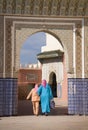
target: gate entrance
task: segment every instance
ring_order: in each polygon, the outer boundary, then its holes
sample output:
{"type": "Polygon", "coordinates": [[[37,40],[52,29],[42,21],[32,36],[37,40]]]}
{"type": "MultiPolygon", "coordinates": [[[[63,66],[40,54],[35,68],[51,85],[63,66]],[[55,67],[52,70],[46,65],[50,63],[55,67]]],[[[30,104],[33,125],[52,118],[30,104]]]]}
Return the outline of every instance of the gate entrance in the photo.
{"type": "MultiPolygon", "coordinates": [[[[41,17],[34,18],[36,17],[31,17],[29,18],[25,17],[24,16],[24,21],[22,21],[23,18],[21,17],[14,17],[6,16],[5,19],[5,29],[6,34],[10,33],[8,31],[8,30],[11,31],[11,35],[6,35],[5,46],[5,54],[8,54],[3,58],[6,60],[4,60],[7,65],[4,69],[4,74],[3,72],[4,77],[17,77],[18,72],[20,64],[20,59],[19,61],[20,54],[20,50],[22,45],[27,38],[35,33],[40,32],[45,32],[51,35],[58,40],[59,44],[56,44],[54,41],[53,47],[49,45],[49,54],[52,58],[54,55],[53,60],[43,60],[44,64],[42,67],[42,78],[45,78],[49,83],[49,75],[51,74],[52,80],[52,85],[50,86],[60,83],[62,87],[62,97],[59,98],[59,100],[62,104],[66,104],[66,106],[68,102],[67,95],[67,76],[73,77],[76,73],[76,68],[75,55],[72,54],[75,54],[75,48],[74,43],[75,45],[75,39],[73,43],[73,36],[75,35],[73,31],[74,23],[76,24],[77,20],[76,19],[72,19],[54,18],[56,19],[50,18],[44,18],[45,22],[45,24],[43,23],[43,19],[39,18],[41,17]],[[59,61],[57,58],[57,55],[59,55],[59,50],[51,49],[50,48],[54,48],[60,44],[62,46],[64,53],[63,59],[59,57],[59,61]],[[56,83],[54,83],[55,81],[55,74],[57,79],[56,83]],[[11,42],[11,36],[13,36],[13,40],[11,42]],[[11,26],[11,30],[9,30],[9,26],[11,26]],[[72,51],[70,51],[70,47],[72,47],[72,51]],[[47,67],[49,68],[47,72],[47,67]],[[12,51],[10,51],[11,49],[12,46],[12,51]],[[59,67],[58,64],[58,60],[59,62],[59,67]],[[10,40],[9,42],[8,40],[9,38],[10,40]],[[57,62],[57,66],[56,64],[55,62],[57,62]],[[52,72],[53,72],[54,72],[53,75],[52,72]],[[48,67],[47,65],[48,62],[48,67]],[[10,52],[10,56],[9,54],[10,52]]],[[[53,87],[53,93],[55,97],[57,97],[58,89],[56,91],[56,87],[53,87]]],[[[43,54],[47,56],[48,55],[47,52],[42,51],[44,52],[43,54]]],[[[45,47],[48,48],[48,45],[45,47]]],[[[81,21],[81,20],[82,19],[78,20],[81,21]]],[[[78,63],[77,67],[79,65],[78,63]]]]}
{"type": "MultiPolygon", "coordinates": [[[[45,32],[55,37],[60,43],[63,49],[64,55],[62,59],[62,62],[58,66],[54,64],[56,59],[54,58],[56,57],[53,58],[53,67],[52,65],[52,61],[49,67],[48,64],[48,59],[47,62],[47,66],[45,62],[44,63],[43,69],[44,71],[42,77],[47,79],[49,83],[49,75],[52,75],[51,73],[54,72],[52,77],[54,76],[54,80],[56,74],[56,83],[61,85],[61,91],[62,93],[59,99],[59,101],[60,101],[67,104],[68,106],[68,94],[67,79],[70,78],[88,78],[88,25],[88,4],[87,0],[74,0],[76,1],[70,0],[36,0],[29,0],[31,1],[25,0],[26,1],[20,0],[21,1],[16,0],[6,1],[7,0],[2,0],[0,3],[0,32],[2,32],[0,35],[0,40],[1,38],[0,45],[0,78],[17,78],[18,74],[18,71],[20,67],[20,59],[19,61],[21,47],[25,40],[26,39],[33,34],[37,32],[45,32]],[[62,68],[63,66],[63,71],[58,70],[60,71],[58,72],[64,73],[59,76],[56,70],[56,68],[62,68]],[[51,69],[46,74],[45,70],[47,70],[47,67],[51,69]]],[[[1,91],[1,99],[2,99],[5,98],[6,100],[5,94],[4,96],[1,91]]],[[[18,93],[14,93],[16,94],[14,96],[17,101],[18,93]]],[[[1,113],[3,109],[3,104],[0,109],[1,113]]],[[[53,53],[55,57],[58,52],[54,52],[56,53],[53,53]]],[[[48,51],[52,50],[51,49],[51,45],[49,49],[48,51]]],[[[14,107],[14,112],[16,108],[17,109],[18,108],[14,107]]],[[[56,95],[56,91],[54,91],[56,96],[59,94],[56,95]]],[[[52,79],[52,85],[54,81],[52,79]]],[[[1,100],[0,102],[0,103],[4,101],[1,100]]],[[[0,90],[3,91],[3,89],[0,90]]]]}

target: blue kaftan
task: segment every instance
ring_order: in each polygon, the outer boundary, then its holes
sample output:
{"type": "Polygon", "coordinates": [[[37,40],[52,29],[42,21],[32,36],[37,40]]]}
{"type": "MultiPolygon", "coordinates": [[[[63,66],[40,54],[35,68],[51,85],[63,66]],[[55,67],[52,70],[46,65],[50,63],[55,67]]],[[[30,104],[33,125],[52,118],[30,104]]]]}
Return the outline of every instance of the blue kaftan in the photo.
{"type": "Polygon", "coordinates": [[[39,87],[37,92],[40,97],[41,105],[42,113],[46,113],[50,112],[50,100],[53,99],[52,91],[50,86],[47,84],[46,83],[46,87],[44,87],[41,85],[39,86],[41,87],[39,87]]]}

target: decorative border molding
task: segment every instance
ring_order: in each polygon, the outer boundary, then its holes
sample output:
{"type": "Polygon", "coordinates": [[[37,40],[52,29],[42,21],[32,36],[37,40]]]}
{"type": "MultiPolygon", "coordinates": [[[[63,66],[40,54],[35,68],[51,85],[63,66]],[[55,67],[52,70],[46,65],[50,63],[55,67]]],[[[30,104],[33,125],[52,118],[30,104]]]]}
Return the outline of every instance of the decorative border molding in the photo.
{"type": "Polygon", "coordinates": [[[82,19],[82,78],[85,78],[85,74],[84,61],[84,31],[85,33],[84,26],[84,19],[82,19]]]}

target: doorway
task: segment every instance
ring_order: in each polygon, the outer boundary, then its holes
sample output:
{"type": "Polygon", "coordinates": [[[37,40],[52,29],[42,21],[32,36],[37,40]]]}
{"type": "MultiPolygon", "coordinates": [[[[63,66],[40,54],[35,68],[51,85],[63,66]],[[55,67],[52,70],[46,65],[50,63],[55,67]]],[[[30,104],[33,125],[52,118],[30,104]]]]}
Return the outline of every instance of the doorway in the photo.
{"type": "Polygon", "coordinates": [[[54,72],[51,72],[49,76],[49,83],[51,87],[53,95],[53,97],[57,97],[57,88],[56,75],[54,72]]]}

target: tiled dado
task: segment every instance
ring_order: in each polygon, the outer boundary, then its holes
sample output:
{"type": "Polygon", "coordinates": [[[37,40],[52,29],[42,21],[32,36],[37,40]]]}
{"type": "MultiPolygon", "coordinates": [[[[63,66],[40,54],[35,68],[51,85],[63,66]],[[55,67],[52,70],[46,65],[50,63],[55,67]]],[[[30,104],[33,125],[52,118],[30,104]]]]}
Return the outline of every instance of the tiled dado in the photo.
{"type": "Polygon", "coordinates": [[[82,33],[82,29],[81,31],[82,25],[82,19],[77,19],[59,18],[54,18],[56,19],[50,18],[44,18],[36,17],[38,18],[32,17],[22,17],[6,16],[5,19],[5,76],[7,77],[14,76],[17,71],[16,67],[19,66],[19,54],[22,43],[23,45],[24,38],[26,39],[27,37],[42,30],[53,35],[54,36],[59,40],[60,40],[62,45],[63,45],[65,54],[66,69],[68,72],[68,69],[70,73],[74,73],[73,66],[73,62],[75,62],[76,70],[76,77],[81,77],[82,75],[82,49],[81,42],[82,44],[82,37],[80,36],[82,33]],[[75,35],[76,39],[74,39],[73,35],[74,29],[73,31],[73,26],[77,28],[76,32],[75,30],[75,35]],[[17,31],[19,33],[20,31],[20,36],[22,36],[19,40],[19,35],[17,35],[17,31]],[[76,49],[76,53],[74,53],[74,49],[75,49],[76,49]],[[76,45],[75,48],[74,48],[74,44],[76,45]],[[75,57],[75,61],[74,59],[73,57],[75,57]],[[14,37],[11,36],[15,35],[14,36],[14,37]],[[80,24],[80,28],[79,26],[80,24]],[[13,32],[12,30],[13,28],[13,32]],[[14,49],[13,47],[14,45],[14,49]]]}

